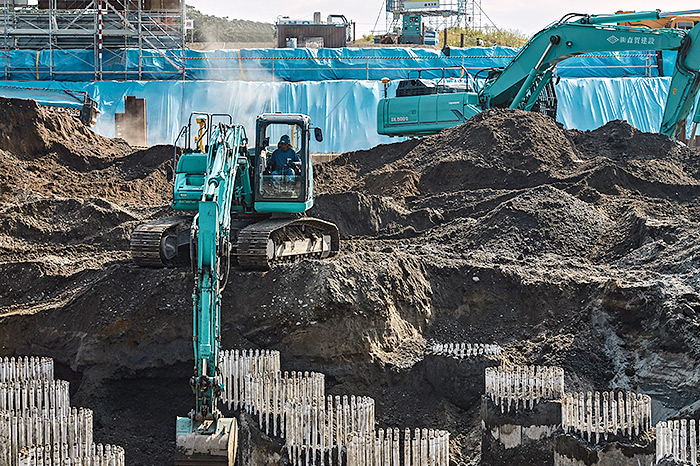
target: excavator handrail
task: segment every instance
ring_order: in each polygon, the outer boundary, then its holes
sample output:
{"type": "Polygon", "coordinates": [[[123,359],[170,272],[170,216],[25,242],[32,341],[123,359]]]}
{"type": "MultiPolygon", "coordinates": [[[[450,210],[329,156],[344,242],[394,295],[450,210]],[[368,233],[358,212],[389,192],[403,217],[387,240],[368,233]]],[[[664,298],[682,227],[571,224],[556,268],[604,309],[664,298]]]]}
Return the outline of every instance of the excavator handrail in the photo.
{"type": "Polygon", "coordinates": [[[467,91],[471,90],[470,86],[473,82],[473,90],[477,90],[477,83],[475,78],[468,72],[467,68],[462,65],[454,65],[456,66],[439,67],[423,68],[416,70],[409,70],[408,72],[407,79],[411,79],[411,72],[418,72],[418,79],[422,79],[421,75],[423,71],[430,71],[441,70],[441,78],[426,78],[434,80],[437,79],[437,84],[445,83],[447,79],[445,75],[445,70],[452,69],[458,69],[462,71],[463,77],[457,78],[455,79],[464,79],[466,85],[465,87],[467,91]]]}
{"type": "Polygon", "coordinates": [[[178,143],[184,134],[186,139],[189,140],[189,126],[183,126],[177,136],[173,145],[174,146],[173,151],[173,161],[172,168],[173,176],[171,180],[174,186],[175,180],[174,174],[177,168],[177,164],[179,159],[178,154],[178,143]]]}

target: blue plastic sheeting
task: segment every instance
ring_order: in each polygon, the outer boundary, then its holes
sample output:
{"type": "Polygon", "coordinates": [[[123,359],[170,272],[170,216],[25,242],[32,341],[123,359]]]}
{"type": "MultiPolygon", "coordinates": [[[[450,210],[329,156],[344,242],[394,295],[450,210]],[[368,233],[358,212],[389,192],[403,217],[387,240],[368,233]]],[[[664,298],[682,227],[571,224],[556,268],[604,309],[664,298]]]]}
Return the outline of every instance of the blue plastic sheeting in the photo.
{"type": "MultiPolygon", "coordinates": [[[[454,67],[463,67],[472,75],[483,69],[505,66],[518,52],[518,48],[502,47],[490,47],[452,48],[450,58],[435,49],[391,47],[383,48],[294,49],[254,49],[199,51],[187,50],[184,59],[187,80],[298,81],[348,80],[376,80],[386,77],[393,79],[407,78],[410,70],[414,70],[412,76],[416,76],[419,69],[454,67]]],[[[95,81],[95,55],[93,50],[53,50],[54,71],[50,74],[51,51],[13,50],[7,55],[5,80],[95,81]]],[[[658,76],[655,52],[587,54],[565,60],[557,67],[560,77],[619,77],[658,76]]],[[[139,57],[137,49],[127,49],[116,52],[105,51],[103,61],[103,79],[129,80],[134,79],[159,80],[184,78],[181,71],[183,60],[181,50],[166,50],[163,55],[153,50],[144,50],[142,54],[142,73],[139,77],[139,57]]],[[[664,68],[668,75],[672,71],[675,53],[665,54],[664,68]]],[[[441,71],[423,71],[423,77],[433,78],[440,77],[441,71]]],[[[462,70],[447,71],[447,76],[456,77],[463,74],[462,70]]]]}
{"type": "Polygon", "coordinates": [[[658,132],[660,127],[671,78],[665,78],[590,79],[586,78],[561,80],[556,89],[559,102],[557,119],[566,127],[587,130],[595,129],[614,119],[626,120],[639,129],[646,132],[658,132]]]}
{"type": "MultiPolygon", "coordinates": [[[[192,111],[232,114],[235,122],[244,124],[250,138],[254,137],[255,116],[264,112],[297,112],[309,114],[313,123],[324,130],[324,142],[312,144],[312,150],[319,152],[342,152],[369,148],[381,143],[394,142],[398,140],[376,134],[376,107],[384,92],[381,83],[374,81],[333,81],[290,83],[183,81],[149,81],[103,82],[36,82],[33,86],[44,89],[70,89],[87,91],[99,104],[101,112],[95,130],[99,133],[110,137],[114,136],[114,113],[124,111],[124,97],[128,95],[147,99],[148,144],[172,143],[179,130],[192,111]]],[[[658,131],[671,78],[624,78],[598,79],[582,78],[578,79],[562,79],[556,87],[559,103],[558,120],[569,128],[594,129],[613,119],[625,119],[642,131],[658,131]]],[[[11,96],[28,98],[45,95],[45,91],[28,90],[21,96],[14,90],[11,96]]],[[[22,87],[28,83],[7,83],[22,87]]],[[[4,88],[0,86],[0,95],[6,95],[4,88]]]]}
{"type": "MultiPolygon", "coordinates": [[[[17,87],[0,83],[0,93],[3,97],[25,99],[31,98],[41,105],[47,105],[63,107],[78,108],[82,107],[83,103],[82,96],[71,95],[66,91],[62,89],[46,88],[48,89],[29,89],[26,87],[17,87]]],[[[16,83],[20,85],[25,83],[16,83]]]]}
{"type": "MultiPolygon", "coordinates": [[[[14,50],[0,54],[5,66],[4,78],[8,80],[23,80],[87,81],[97,79],[95,63],[95,53],[91,50],[44,50],[40,51],[24,50],[14,50]],[[50,66],[53,56],[53,73],[50,66]]],[[[159,80],[181,78],[181,50],[166,50],[161,53],[153,50],[142,50],[142,66],[144,79],[159,80]]],[[[124,49],[118,51],[104,50],[103,55],[103,78],[108,79],[137,79],[139,72],[139,54],[137,49],[124,49]]]]}
{"type": "MultiPolygon", "coordinates": [[[[134,96],[147,99],[147,144],[173,143],[182,125],[186,124],[189,114],[194,111],[232,114],[235,122],[245,125],[249,138],[254,139],[255,119],[258,114],[265,112],[305,113],[311,117],[312,123],[322,128],[325,140],[320,143],[313,141],[311,148],[313,152],[336,152],[366,148],[398,140],[376,134],[376,108],[383,91],[381,83],[374,81],[332,81],[293,83],[276,82],[272,83],[251,82],[169,81],[130,81],[124,82],[103,81],[99,82],[34,82],[31,86],[43,89],[70,89],[86,91],[97,101],[101,112],[94,130],[100,134],[110,137],[115,135],[114,114],[124,111],[124,96],[134,96]]],[[[12,97],[33,98],[36,93],[43,95],[46,91],[36,91],[29,89],[22,96],[13,90],[12,97]]],[[[13,82],[8,84],[14,86],[26,86],[30,83],[13,82]]],[[[0,95],[5,95],[5,88],[0,87],[0,95]]]]}
{"type": "MultiPolygon", "coordinates": [[[[318,80],[376,80],[385,77],[392,79],[408,78],[409,70],[413,70],[412,77],[418,77],[417,70],[426,69],[464,66],[471,75],[485,67],[502,66],[515,56],[517,50],[505,47],[474,48],[471,56],[446,57],[438,50],[432,49],[395,47],[391,48],[287,49],[259,49],[221,50],[210,52],[187,52],[188,77],[195,79],[227,79],[266,80],[279,79],[291,81],[318,80]]],[[[441,76],[441,70],[422,71],[422,78],[436,78],[441,76]]],[[[449,77],[463,76],[465,71],[455,69],[446,71],[449,77]]]]}

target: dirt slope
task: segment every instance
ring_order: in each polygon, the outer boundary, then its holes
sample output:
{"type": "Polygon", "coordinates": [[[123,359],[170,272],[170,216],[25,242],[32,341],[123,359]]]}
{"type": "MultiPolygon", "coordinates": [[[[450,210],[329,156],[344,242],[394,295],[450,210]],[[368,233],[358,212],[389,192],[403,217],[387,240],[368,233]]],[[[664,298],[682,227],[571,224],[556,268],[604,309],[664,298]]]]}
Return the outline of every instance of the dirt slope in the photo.
{"type": "MultiPolygon", "coordinates": [[[[543,115],[514,111],[488,111],[463,125],[432,136],[347,154],[315,168],[318,194],[312,214],[338,223],[344,239],[341,253],[330,261],[309,260],[263,273],[234,271],[223,300],[223,346],[280,349],[285,369],[324,371],[330,393],[375,396],[379,424],[447,428],[453,433],[453,461],[479,462],[477,392],[459,393],[440,377],[459,369],[422,356],[426,341],[498,342],[506,348],[506,358],[513,362],[563,365],[570,388],[630,388],[651,394],[655,401],[655,420],[690,406],[700,398],[699,290],[698,162],[692,153],[660,136],[643,134],[618,121],[592,132],[565,131],[543,115]]],[[[5,285],[0,292],[0,354],[48,354],[60,363],[58,375],[71,380],[75,403],[96,410],[96,440],[125,445],[130,465],[166,465],[172,453],[174,420],[190,409],[192,273],[187,269],[139,269],[128,261],[128,235],[139,222],[167,214],[170,189],[165,177],[172,147],[132,153],[121,141],[106,141],[73,124],[50,122],[69,118],[27,104],[0,100],[0,126],[9,125],[4,114],[26,118],[14,134],[42,134],[43,142],[31,147],[1,142],[0,215],[0,266],[5,285]]]]}

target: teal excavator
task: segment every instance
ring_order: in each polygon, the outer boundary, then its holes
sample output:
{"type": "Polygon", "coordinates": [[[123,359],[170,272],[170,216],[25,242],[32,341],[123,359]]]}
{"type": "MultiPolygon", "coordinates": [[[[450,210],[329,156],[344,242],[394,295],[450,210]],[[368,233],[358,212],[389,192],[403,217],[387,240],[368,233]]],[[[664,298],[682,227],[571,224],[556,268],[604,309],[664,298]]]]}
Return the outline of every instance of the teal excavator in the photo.
{"type": "MultiPolygon", "coordinates": [[[[193,295],[193,331],[195,366],[190,384],[195,395],[195,406],[188,416],[177,418],[175,465],[233,465],[236,457],[237,427],[235,418],[225,418],[217,407],[223,389],[219,359],[221,335],[221,297],[232,266],[263,270],[277,263],[312,257],[324,258],[335,254],[339,247],[338,229],[334,224],[302,215],[313,205],[313,171],[309,151],[311,124],[308,116],[299,114],[261,114],[256,120],[256,146],[249,149],[245,128],[232,124],[231,115],[194,113],[177,138],[186,140],[184,152],[175,159],[173,210],[192,211],[192,215],[171,216],[138,226],[132,234],[131,243],[132,259],[140,266],[153,267],[172,266],[191,263],[195,283],[193,295]],[[297,160],[289,160],[282,175],[270,170],[268,162],[282,136],[296,149],[297,160]]],[[[323,140],[320,128],[313,128],[317,141],[323,140]]]]}
{"type": "MultiPolygon", "coordinates": [[[[667,17],[689,15],[700,11],[663,12],[655,11],[608,15],[588,15],[571,13],[534,35],[506,67],[490,69],[484,84],[478,91],[467,86],[421,79],[402,80],[398,84],[395,97],[387,98],[381,99],[377,111],[378,134],[394,136],[407,136],[433,134],[444,128],[458,125],[484,110],[492,108],[506,108],[538,111],[556,116],[556,98],[552,78],[556,65],[567,58],[589,52],[609,52],[663,50],[672,50],[678,53],[663,117],[659,132],[676,139],[688,116],[700,87],[700,24],[688,31],[677,29],[654,29],[619,26],[618,22],[652,20],[667,17]]],[[[692,118],[695,123],[700,122],[700,105],[692,118]]]]}

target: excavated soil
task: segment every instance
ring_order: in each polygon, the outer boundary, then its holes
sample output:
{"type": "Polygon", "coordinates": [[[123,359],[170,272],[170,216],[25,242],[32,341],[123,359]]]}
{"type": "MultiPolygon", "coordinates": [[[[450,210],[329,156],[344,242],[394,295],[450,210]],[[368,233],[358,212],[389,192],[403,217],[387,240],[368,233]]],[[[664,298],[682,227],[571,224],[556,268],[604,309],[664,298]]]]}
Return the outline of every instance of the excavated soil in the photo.
{"type": "MultiPolygon", "coordinates": [[[[423,356],[427,341],[500,343],[509,362],[563,365],[568,389],[633,389],[652,395],[654,421],[681,413],[697,415],[700,397],[700,294],[699,162],[696,154],[662,136],[641,133],[619,120],[591,132],[567,131],[543,115],[518,111],[488,111],[437,135],[345,154],[315,168],[317,198],[312,215],[337,223],[343,238],[340,255],[328,260],[307,260],[263,273],[234,270],[223,298],[223,346],[227,348],[268,348],[281,350],[284,369],[324,371],[329,393],[375,396],[379,426],[446,428],[452,432],[451,454],[454,465],[480,463],[479,380],[475,367],[423,356]]],[[[30,102],[0,99],[0,270],[0,355],[33,354],[54,357],[58,375],[71,381],[74,404],[95,410],[95,440],[124,445],[129,465],[164,465],[172,460],[175,416],[187,414],[193,401],[187,384],[192,365],[191,320],[192,275],[189,268],[141,269],[129,262],[128,237],[137,223],[169,214],[167,173],[174,148],[165,146],[134,152],[122,141],[97,137],[65,113],[48,111],[30,102]]],[[[241,464],[285,464],[277,442],[264,442],[243,418],[242,441],[254,447],[242,455],[241,464]]]]}

